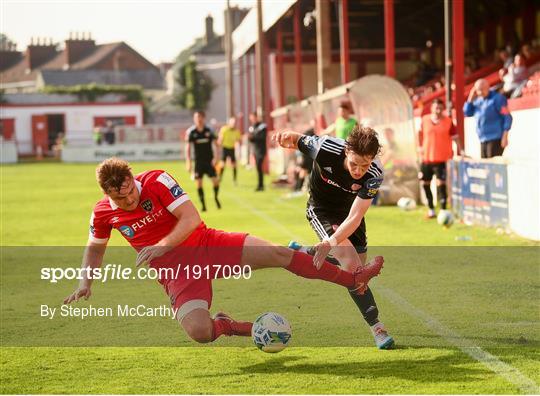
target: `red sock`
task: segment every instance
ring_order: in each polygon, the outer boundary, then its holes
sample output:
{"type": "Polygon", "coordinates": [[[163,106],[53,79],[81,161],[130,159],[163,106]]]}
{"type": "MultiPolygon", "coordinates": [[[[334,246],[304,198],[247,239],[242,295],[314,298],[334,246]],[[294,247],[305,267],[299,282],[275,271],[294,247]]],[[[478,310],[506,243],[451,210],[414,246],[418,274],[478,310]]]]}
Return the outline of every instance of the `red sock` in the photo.
{"type": "Polygon", "coordinates": [[[237,335],[238,336],[251,336],[251,331],[253,324],[250,322],[243,322],[231,321],[224,319],[213,319],[213,336],[212,341],[216,340],[216,339],[222,335],[229,336],[237,335]]]}
{"type": "Polygon", "coordinates": [[[285,268],[289,271],[299,276],[310,279],[319,279],[331,282],[351,289],[354,285],[354,277],[352,273],[343,270],[337,266],[325,261],[319,271],[313,264],[313,257],[303,252],[295,251],[290,264],[285,268]]]}
{"type": "Polygon", "coordinates": [[[222,335],[231,336],[232,334],[232,330],[230,322],[220,319],[213,319],[213,334],[212,341],[216,340],[216,339],[222,335]]]}

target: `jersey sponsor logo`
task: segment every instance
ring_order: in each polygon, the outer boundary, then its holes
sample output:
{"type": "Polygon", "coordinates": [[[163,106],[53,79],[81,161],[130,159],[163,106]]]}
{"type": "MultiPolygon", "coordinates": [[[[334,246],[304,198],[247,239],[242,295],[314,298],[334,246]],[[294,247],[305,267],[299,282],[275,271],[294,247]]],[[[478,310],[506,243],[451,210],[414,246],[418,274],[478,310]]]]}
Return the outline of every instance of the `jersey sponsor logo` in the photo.
{"type": "Polygon", "coordinates": [[[196,140],[195,143],[198,144],[208,143],[211,140],[208,138],[204,138],[200,139],[200,138],[196,140]]]}
{"type": "Polygon", "coordinates": [[[331,173],[332,173],[332,167],[324,167],[323,169],[328,172],[331,173]]]}
{"type": "Polygon", "coordinates": [[[119,226],[119,231],[128,238],[133,238],[133,237],[135,234],[134,230],[129,226],[125,225],[120,227],[119,226]]]}
{"type": "Polygon", "coordinates": [[[169,189],[173,187],[178,184],[177,183],[171,176],[165,172],[164,172],[160,174],[160,175],[156,180],[164,185],[169,189]]]}
{"type": "Polygon", "coordinates": [[[324,175],[320,174],[323,181],[330,185],[334,186],[335,187],[340,188],[344,191],[350,193],[354,193],[354,191],[347,189],[339,185],[339,184],[332,180],[323,176],[324,175]]]}
{"type": "Polygon", "coordinates": [[[153,208],[152,200],[148,199],[141,203],[141,207],[147,212],[151,212],[153,208]]]}
{"type": "Polygon", "coordinates": [[[176,185],[171,188],[170,187],[170,191],[173,197],[176,198],[182,195],[183,193],[182,187],[181,189],[179,186],[180,185],[176,185]]]}

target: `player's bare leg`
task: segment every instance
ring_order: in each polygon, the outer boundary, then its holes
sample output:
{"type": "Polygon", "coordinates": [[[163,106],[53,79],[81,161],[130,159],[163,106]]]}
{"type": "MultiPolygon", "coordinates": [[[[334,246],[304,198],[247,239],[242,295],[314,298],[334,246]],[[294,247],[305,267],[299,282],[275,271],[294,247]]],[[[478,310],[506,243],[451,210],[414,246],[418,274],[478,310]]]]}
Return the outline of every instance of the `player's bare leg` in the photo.
{"type": "Polygon", "coordinates": [[[307,254],[283,247],[274,245],[261,239],[251,236],[247,236],[244,245],[241,262],[242,267],[248,265],[254,270],[262,268],[277,267],[281,267],[300,276],[310,279],[319,279],[338,284],[352,290],[356,293],[362,294],[366,291],[369,280],[379,274],[384,262],[383,258],[379,256],[367,265],[358,267],[354,272],[348,272],[326,261],[322,265],[318,270],[313,264],[313,257],[307,254]]]}
{"type": "Polygon", "coordinates": [[[221,209],[221,204],[218,197],[219,191],[220,181],[218,177],[213,177],[212,179],[214,191],[214,197],[216,205],[218,209],[221,209]]]}
{"type": "Polygon", "coordinates": [[[186,314],[180,321],[181,325],[190,338],[199,343],[208,343],[213,341],[222,335],[229,336],[251,336],[252,322],[239,322],[234,320],[225,313],[218,313],[212,318],[208,310],[201,308],[197,308],[186,314]]]}

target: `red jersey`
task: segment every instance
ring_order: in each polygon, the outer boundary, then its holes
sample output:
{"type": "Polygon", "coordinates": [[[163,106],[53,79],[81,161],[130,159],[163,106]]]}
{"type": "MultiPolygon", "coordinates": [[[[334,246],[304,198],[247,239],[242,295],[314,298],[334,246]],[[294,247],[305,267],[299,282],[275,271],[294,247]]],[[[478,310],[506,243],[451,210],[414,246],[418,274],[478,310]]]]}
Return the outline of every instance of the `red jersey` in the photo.
{"type": "Polygon", "coordinates": [[[113,200],[106,196],[96,203],[91,218],[89,239],[96,243],[106,243],[109,238],[113,228],[121,232],[124,237],[134,248],[138,250],[144,247],[154,245],[171,232],[178,220],[172,213],[177,207],[190,199],[173,177],[161,170],[154,170],[141,173],[135,176],[135,183],[140,195],[140,200],[136,209],[132,211],[126,211],[118,207],[113,200]]]}
{"type": "Polygon", "coordinates": [[[430,114],[422,116],[420,135],[420,141],[423,148],[423,162],[428,163],[434,163],[445,162],[453,157],[452,144],[452,138],[457,135],[457,132],[451,118],[444,116],[436,123],[433,122],[430,114]]]}

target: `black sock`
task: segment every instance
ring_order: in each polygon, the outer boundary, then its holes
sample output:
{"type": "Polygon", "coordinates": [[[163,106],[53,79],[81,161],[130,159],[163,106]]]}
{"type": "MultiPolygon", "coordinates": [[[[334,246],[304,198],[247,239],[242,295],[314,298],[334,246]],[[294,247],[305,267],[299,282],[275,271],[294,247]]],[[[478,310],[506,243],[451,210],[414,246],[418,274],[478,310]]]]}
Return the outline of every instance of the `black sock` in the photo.
{"type": "Polygon", "coordinates": [[[237,169],[235,165],[233,168],[233,181],[236,182],[237,180],[237,169]]]}
{"type": "Polygon", "coordinates": [[[447,206],[447,193],[446,184],[442,184],[437,187],[437,191],[440,204],[442,209],[445,210],[446,210],[447,206]]]}
{"type": "Polygon", "coordinates": [[[351,297],[359,309],[368,325],[372,326],[379,322],[378,315],[379,314],[377,306],[375,302],[373,294],[369,287],[363,295],[356,294],[355,292],[349,292],[351,297]]]}
{"type": "Polygon", "coordinates": [[[203,210],[206,210],[204,191],[202,187],[197,189],[199,197],[199,198],[201,202],[203,210]]]}
{"type": "Polygon", "coordinates": [[[434,209],[433,196],[431,189],[429,184],[424,184],[423,186],[424,190],[428,203],[428,205],[430,209],[434,209]]]}
{"type": "Polygon", "coordinates": [[[219,210],[221,207],[221,206],[220,202],[218,198],[219,188],[219,184],[216,186],[214,186],[214,197],[216,204],[219,210]]]}

